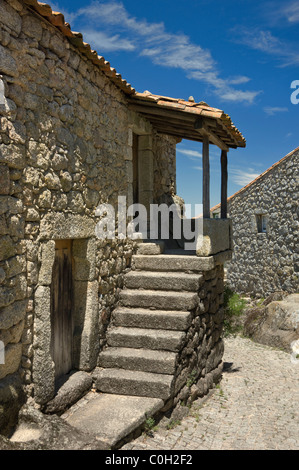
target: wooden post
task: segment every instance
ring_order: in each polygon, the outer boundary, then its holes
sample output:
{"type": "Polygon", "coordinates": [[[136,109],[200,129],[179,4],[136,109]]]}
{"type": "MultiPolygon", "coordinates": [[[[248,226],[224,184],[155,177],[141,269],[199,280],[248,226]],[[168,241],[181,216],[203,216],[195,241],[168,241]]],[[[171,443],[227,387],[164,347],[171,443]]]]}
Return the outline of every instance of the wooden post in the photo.
{"type": "Polygon", "coordinates": [[[209,138],[207,134],[205,134],[203,140],[203,152],[202,156],[203,168],[203,218],[210,218],[210,176],[209,153],[209,138]]]}
{"type": "Polygon", "coordinates": [[[221,152],[221,218],[227,219],[227,183],[228,179],[227,162],[227,151],[223,150],[221,152]]]}

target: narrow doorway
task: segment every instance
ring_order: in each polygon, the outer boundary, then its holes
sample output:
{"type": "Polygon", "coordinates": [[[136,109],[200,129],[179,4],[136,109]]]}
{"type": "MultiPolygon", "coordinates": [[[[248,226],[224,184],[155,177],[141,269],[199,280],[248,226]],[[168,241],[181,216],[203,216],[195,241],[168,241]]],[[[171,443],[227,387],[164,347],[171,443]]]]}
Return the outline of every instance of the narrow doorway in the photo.
{"type": "Polygon", "coordinates": [[[56,381],[71,370],[73,366],[73,291],[72,246],[72,240],[55,240],[55,259],[52,272],[51,295],[51,353],[52,359],[55,365],[55,379],[56,381]]]}

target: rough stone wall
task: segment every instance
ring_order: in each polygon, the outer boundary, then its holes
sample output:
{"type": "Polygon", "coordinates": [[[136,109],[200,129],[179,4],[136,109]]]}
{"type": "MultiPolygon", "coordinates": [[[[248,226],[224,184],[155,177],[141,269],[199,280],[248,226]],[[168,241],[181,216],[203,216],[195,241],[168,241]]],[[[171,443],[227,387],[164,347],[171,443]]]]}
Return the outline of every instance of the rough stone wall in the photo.
{"type": "MultiPolygon", "coordinates": [[[[74,343],[75,367],[81,370],[91,370],[96,366],[97,356],[106,341],[106,331],[122,285],[124,275],[130,267],[135,244],[128,239],[100,240],[95,236],[95,228],[99,219],[94,212],[100,203],[110,203],[117,209],[118,196],[127,196],[129,204],[132,199],[133,172],[132,167],[132,132],[142,135],[141,140],[151,142],[152,148],[143,147],[144,159],[150,153],[151,181],[150,195],[156,203],[164,202],[163,195],[175,196],[175,138],[154,134],[150,123],[128,110],[125,96],[98,68],[82,55],[51,25],[33,14],[19,0],[1,0],[0,5],[0,297],[0,340],[5,348],[5,363],[0,365],[0,432],[8,432],[18,412],[18,406],[24,402],[24,391],[42,405],[52,399],[55,393],[55,373],[50,351],[51,333],[50,308],[50,289],[56,239],[73,239],[73,251],[75,294],[75,326],[74,343]]],[[[212,362],[211,368],[202,366],[196,378],[199,389],[214,380],[222,353],[218,330],[214,328],[221,302],[220,294],[214,295],[218,273],[204,274],[202,310],[196,314],[184,348],[178,373],[178,394],[187,374],[192,374],[196,360],[212,362]]]]}
{"type": "Polygon", "coordinates": [[[154,163],[154,203],[159,204],[165,195],[169,195],[172,196],[176,194],[176,139],[168,136],[155,135],[154,144],[154,156],[155,154],[154,163]]]}
{"type": "MultiPolygon", "coordinates": [[[[0,0],[0,272],[0,339],[5,347],[5,364],[0,365],[1,390],[4,394],[0,401],[10,403],[5,382],[12,389],[12,377],[15,377],[15,396],[20,395],[20,377],[29,394],[34,393],[32,386],[35,360],[35,379],[46,384],[39,392],[41,403],[50,398],[52,393],[47,387],[47,374],[52,374],[49,352],[49,296],[55,239],[70,238],[76,240],[75,260],[77,289],[84,288],[92,322],[98,322],[98,349],[104,344],[107,327],[122,284],[123,274],[129,267],[135,244],[129,240],[98,240],[95,236],[95,226],[99,219],[94,214],[99,203],[110,203],[116,208],[118,195],[132,197],[132,143],[130,137],[136,122],[143,131],[152,132],[151,125],[127,109],[125,95],[94,65],[75,48],[51,25],[31,12],[18,0],[0,0]],[[82,240],[92,240],[85,252],[79,250],[82,240]]],[[[175,148],[171,139],[160,137],[160,146],[175,148]]],[[[85,339],[90,348],[94,347],[90,338],[85,339]]]]}
{"type": "Polygon", "coordinates": [[[279,164],[244,191],[230,200],[228,206],[229,216],[232,220],[233,228],[233,245],[234,250],[232,260],[227,266],[227,275],[228,285],[234,290],[241,293],[248,293],[256,296],[265,297],[273,292],[282,290],[290,293],[298,291],[299,285],[299,267],[298,250],[299,242],[298,238],[299,228],[298,211],[299,197],[298,182],[299,152],[297,151],[287,157],[279,164]],[[256,216],[263,213],[266,223],[266,233],[258,233],[256,216]]]}
{"type": "MultiPolygon", "coordinates": [[[[126,194],[128,190],[128,123],[124,96],[106,77],[84,58],[52,27],[33,16],[17,2],[11,3],[18,6],[19,12],[6,2],[1,2],[1,70],[5,93],[4,102],[1,106],[1,143],[0,151],[1,173],[1,233],[3,237],[1,245],[1,266],[2,294],[1,330],[5,330],[6,340],[9,344],[6,349],[6,360],[12,355],[14,360],[9,373],[15,372],[22,356],[22,366],[26,384],[31,381],[32,331],[34,308],[34,291],[39,284],[40,242],[43,238],[60,238],[58,224],[66,222],[64,218],[74,216],[73,223],[78,225],[93,220],[96,207],[99,203],[108,202],[116,206],[118,194],[126,194]]],[[[105,250],[112,266],[118,253],[109,249],[105,250]]],[[[97,270],[103,270],[102,259],[98,258],[97,270]]],[[[120,269],[109,269],[109,274],[112,278],[120,269]]],[[[86,236],[84,227],[74,238],[86,236]]],[[[125,263],[120,253],[119,262],[122,270],[125,263]]]]}
{"type": "Polygon", "coordinates": [[[186,334],[185,344],[182,346],[177,363],[174,385],[174,396],[173,405],[182,404],[189,404],[198,397],[202,397],[208,393],[221,379],[223,366],[222,358],[223,358],[224,345],[222,337],[222,333],[224,314],[223,301],[224,303],[224,274],[223,265],[218,265],[214,269],[202,273],[202,277],[200,289],[198,293],[199,297],[199,306],[194,310],[192,322],[186,334]]]}

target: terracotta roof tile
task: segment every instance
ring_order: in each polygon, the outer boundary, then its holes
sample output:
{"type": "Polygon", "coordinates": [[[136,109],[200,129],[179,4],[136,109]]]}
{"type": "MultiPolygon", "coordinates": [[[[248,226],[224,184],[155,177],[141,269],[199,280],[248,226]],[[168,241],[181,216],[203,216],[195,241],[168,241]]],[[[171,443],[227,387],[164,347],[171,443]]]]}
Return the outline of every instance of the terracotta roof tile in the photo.
{"type": "Polygon", "coordinates": [[[228,145],[232,147],[239,147],[237,146],[246,147],[246,140],[240,132],[235,126],[231,120],[231,118],[221,110],[213,107],[208,106],[208,104],[202,101],[198,103],[181,99],[177,99],[165,96],[151,94],[148,90],[142,93],[136,92],[130,96],[130,102],[140,107],[140,112],[142,112],[146,115],[150,115],[150,109],[151,103],[154,107],[172,110],[177,110],[178,112],[182,112],[188,115],[195,115],[208,118],[217,122],[218,129],[216,133],[220,134],[223,133],[223,138],[228,140],[228,145]],[[145,106],[148,102],[148,107],[145,106]],[[144,102],[144,106],[141,104],[144,102]]]}

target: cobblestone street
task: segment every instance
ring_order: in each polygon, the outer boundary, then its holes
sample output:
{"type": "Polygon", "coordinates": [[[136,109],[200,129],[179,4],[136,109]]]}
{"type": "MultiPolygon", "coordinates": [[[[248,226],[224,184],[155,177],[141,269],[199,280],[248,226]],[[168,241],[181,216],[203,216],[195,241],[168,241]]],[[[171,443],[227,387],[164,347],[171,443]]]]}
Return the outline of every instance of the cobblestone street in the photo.
{"type": "Polygon", "coordinates": [[[198,400],[193,403],[189,415],[166,429],[159,425],[153,433],[152,437],[144,435],[122,447],[122,450],[278,450],[299,450],[299,360],[291,363],[291,354],[255,343],[248,339],[237,337],[225,339],[225,351],[224,358],[225,368],[222,381],[208,400],[201,404],[198,400]]]}

